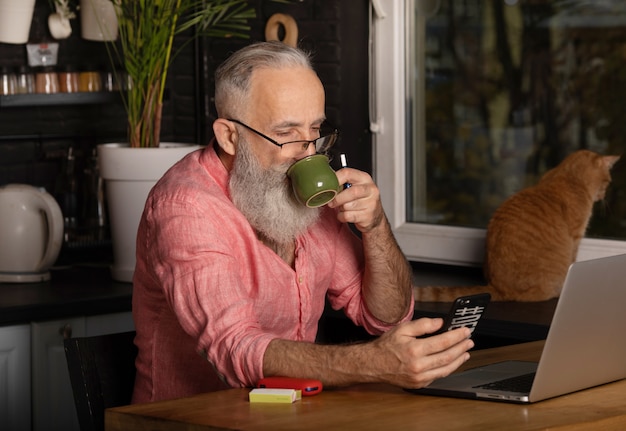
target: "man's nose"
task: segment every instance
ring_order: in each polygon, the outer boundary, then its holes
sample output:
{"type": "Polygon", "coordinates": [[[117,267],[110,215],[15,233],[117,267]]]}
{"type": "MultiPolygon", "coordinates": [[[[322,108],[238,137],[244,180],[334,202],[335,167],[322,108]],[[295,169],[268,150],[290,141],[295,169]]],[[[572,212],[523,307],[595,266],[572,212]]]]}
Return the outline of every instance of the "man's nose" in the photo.
{"type": "Polygon", "coordinates": [[[305,152],[307,156],[312,155],[316,153],[316,147],[315,142],[310,142],[307,147],[305,152]]]}

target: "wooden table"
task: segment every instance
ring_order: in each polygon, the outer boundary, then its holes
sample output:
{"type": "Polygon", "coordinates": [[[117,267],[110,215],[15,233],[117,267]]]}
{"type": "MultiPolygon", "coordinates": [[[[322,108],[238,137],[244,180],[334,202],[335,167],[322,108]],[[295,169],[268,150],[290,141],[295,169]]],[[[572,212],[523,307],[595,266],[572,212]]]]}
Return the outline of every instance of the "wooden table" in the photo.
{"type": "MultiPolygon", "coordinates": [[[[626,380],[617,382],[529,405],[510,404],[486,401],[454,399],[410,394],[389,385],[358,385],[348,388],[325,390],[318,395],[304,398],[293,404],[249,404],[248,389],[233,389],[168,401],[118,407],[106,410],[106,431],[159,430],[177,431],[216,430],[373,430],[377,431],[396,430],[525,430],[622,430],[626,429],[626,380]]],[[[503,359],[537,360],[544,344],[540,341],[474,352],[464,369],[503,359]]]]}

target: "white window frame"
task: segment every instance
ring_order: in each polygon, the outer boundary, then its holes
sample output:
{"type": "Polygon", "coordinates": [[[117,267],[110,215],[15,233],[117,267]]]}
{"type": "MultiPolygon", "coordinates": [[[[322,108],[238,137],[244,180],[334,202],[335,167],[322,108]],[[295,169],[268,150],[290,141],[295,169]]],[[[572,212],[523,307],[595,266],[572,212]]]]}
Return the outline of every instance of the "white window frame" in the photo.
{"type": "MultiPolygon", "coordinates": [[[[382,202],[399,245],[409,260],[467,266],[477,266],[483,263],[485,229],[481,229],[413,223],[406,220],[406,143],[407,137],[405,117],[405,34],[407,15],[411,14],[406,8],[410,1],[404,0],[372,0],[371,57],[371,129],[373,136],[373,157],[374,163],[373,176],[381,192],[382,202]]],[[[583,260],[626,253],[626,241],[584,238],[581,244],[577,260],[583,260]]],[[[418,111],[424,107],[416,106],[418,111]]]]}

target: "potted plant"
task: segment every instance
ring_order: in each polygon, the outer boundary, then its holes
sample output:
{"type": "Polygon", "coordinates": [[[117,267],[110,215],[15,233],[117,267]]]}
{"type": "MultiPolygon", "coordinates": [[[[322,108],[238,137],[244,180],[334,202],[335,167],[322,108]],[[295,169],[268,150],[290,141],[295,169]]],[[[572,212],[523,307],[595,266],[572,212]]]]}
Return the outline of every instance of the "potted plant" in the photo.
{"type": "Polygon", "coordinates": [[[200,146],[165,143],[160,142],[163,100],[168,69],[177,52],[173,52],[175,35],[192,29],[195,36],[232,37],[246,37],[248,29],[247,20],[255,17],[254,11],[245,0],[166,0],[134,1],[114,0],[119,29],[119,45],[108,44],[111,60],[120,60],[128,77],[128,90],[121,93],[128,120],[128,144],[100,144],[98,150],[101,177],[105,180],[113,248],[113,259],[112,276],[115,280],[131,282],[134,273],[136,232],[147,195],[154,184],[176,161],[200,146]]]}
{"type": "Polygon", "coordinates": [[[246,37],[248,29],[247,20],[255,17],[254,9],[249,7],[246,0],[171,0],[131,1],[114,0],[118,20],[121,54],[115,50],[117,59],[121,59],[124,69],[132,83],[124,98],[125,107],[128,115],[129,142],[131,147],[159,147],[162,107],[168,69],[175,55],[173,48],[175,36],[190,29],[194,29],[196,35],[219,37],[246,37]]]}

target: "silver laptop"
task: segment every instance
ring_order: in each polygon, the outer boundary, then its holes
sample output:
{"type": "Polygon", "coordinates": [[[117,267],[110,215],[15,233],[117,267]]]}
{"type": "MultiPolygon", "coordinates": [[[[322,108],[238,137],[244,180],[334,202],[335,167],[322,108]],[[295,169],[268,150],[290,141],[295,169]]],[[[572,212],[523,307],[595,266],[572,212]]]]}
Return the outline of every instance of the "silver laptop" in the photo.
{"type": "Polygon", "coordinates": [[[570,266],[539,362],[506,361],[472,369],[437,380],[425,388],[408,391],[413,393],[523,403],[531,403],[626,378],[626,254],[574,263],[570,266]]]}

